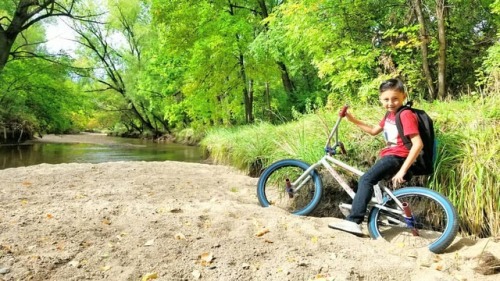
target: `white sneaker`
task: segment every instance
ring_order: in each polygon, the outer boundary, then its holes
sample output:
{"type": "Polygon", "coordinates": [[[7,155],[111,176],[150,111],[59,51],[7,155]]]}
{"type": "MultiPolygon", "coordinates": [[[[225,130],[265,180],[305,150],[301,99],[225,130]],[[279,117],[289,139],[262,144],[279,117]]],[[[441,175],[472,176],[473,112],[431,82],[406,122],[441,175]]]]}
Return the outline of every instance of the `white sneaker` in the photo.
{"type": "Polygon", "coordinates": [[[330,228],[344,231],[358,236],[364,236],[364,233],[362,232],[361,225],[358,224],[354,222],[346,220],[341,221],[343,222],[333,223],[332,223],[328,225],[330,228]]]}

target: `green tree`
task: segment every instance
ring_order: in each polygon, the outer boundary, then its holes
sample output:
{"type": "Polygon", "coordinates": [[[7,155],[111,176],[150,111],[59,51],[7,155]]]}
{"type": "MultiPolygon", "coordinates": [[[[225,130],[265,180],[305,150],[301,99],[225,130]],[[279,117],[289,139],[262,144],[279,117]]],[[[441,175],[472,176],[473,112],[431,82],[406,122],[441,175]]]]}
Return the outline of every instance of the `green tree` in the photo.
{"type": "Polygon", "coordinates": [[[27,52],[23,47],[41,43],[42,42],[32,42],[24,40],[17,40],[19,36],[35,25],[47,19],[62,16],[80,20],[87,20],[89,16],[84,16],[75,14],[76,6],[80,0],[18,0],[14,1],[3,1],[0,5],[0,73],[10,59],[29,56],[36,56],[36,54],[27,52]]]}
{"type": "Polygon", "coordinates": [[[182,73],[170,68],[157,68],[160,76],[174,77],[179,80],[165,82],[180,87],[169,91],[177,96],[177,102],[182,109],[186,111],[186,117],[201,124],[225,124],[249,122],[253,119],[251,106],[252,78],[249,74],[253,67],[251,57],[247,55],[249,42],[253,39],[253,25],[248,22],[246,16],[255,22],[255,16],[251,15],[251,10],[230,1],[153,1],[153,13],[158,32],[159,40],[164,43],[158,57],[165,57],[155,61],[171,62],[168,66],[178,65],[179,61],[183,64],[182,73]]]}
{"type": "MultiPolygon", "coordinates": [[[[137,72],[142,66],[142,52],[143,44],[142,36],[147,32],[148,14],[144,12],[148,8],[143,1],[121,1],[109,0],[107,9],[109,13],[106,17],[102,16],[93,21],[81,22],[74,22],[74,29],[78,35],[78,42],[82,45],[80,59],[77,66],[90,70],[77,72],[80,76],[90,79],[88,85],[89,92],[104,93],[110,96],[103,100],[109,100],[101,108],[115,112],[121,112],[121,122],[126,126],[129,133],[152,133],[155,137],[169,130],[167,123],[163,122],[163,118],[153,110],[153,104],[148,104],[149,100],[142,97],[141,92],[137,87],[137,72]]],[[[97,9],[97,7],[90,5],[88,9],[97,9]]],[[[106,10],[102,10],[103,15],[106,10]]]]}
{"type": "Polygon", "coordinates": [[[20,133],[20,137],[28,138],[36,132],[41,133],[65,133],[84,129],[86,120],[81,117],[86,115],[87,103],[85,96],[80,95],[72,82],[67,79],[68,72],[66,67],[41,60],[12,61],[4,70],[0,78],[0,102],[2,106],[0,110],[0,124],[16,135],[20,133]]]}

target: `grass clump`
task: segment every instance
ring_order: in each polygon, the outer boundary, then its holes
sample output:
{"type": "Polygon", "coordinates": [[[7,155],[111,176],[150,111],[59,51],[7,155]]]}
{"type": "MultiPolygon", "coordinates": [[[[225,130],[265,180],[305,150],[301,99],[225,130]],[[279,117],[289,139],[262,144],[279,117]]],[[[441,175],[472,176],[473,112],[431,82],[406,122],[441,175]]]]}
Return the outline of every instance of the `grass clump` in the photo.
{"type": "Polygon", "coordinates": [[[441,192],[448,196],[458,211],[462,220],[461,225],[463,232],[480,236],[500,236],[500,194],[498,190],[499,157],[498,152],[500,148],[499,137],[500,105],[496,97],[489,98],[437,104],[433,109],[441,114],[437,120],[440,145],[436,171],[431,183],[432,188],[441,192]]]}

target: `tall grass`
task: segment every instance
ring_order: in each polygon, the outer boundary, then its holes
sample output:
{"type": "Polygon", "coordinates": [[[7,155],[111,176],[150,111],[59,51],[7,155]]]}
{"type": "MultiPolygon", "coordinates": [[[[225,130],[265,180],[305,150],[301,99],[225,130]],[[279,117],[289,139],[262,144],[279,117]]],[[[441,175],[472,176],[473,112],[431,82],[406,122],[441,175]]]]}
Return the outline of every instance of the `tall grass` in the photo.
{"type": "MultiPolygon", "coordinates": [[[[484,98],[471,98],[459,101],[427,103],[419,103],[414,106],[426,110],[435,121],[436,133],[439,144],[437,164],[435,173],[428,183],[429,187],[448,196],[457,209],[461,219],[461,228],[464,235],[485,236],[500,236],[500,192],[498,188],[499,158],[498,154],[500,150],[499,135],[500,106],[498,95],[484,98]]],[[[234,166],[251,174],[258,174],[259,169],[267,166],[274,161],[286,158],[297,158],[309,163],[315,162],[324,155],[324,146],[327,137],[338,116],[341,105],[334,109],[323,109],[314,114],[305,115],[292,122],[276,126],[264,122],[249,126],[209,131],[201,143],[209,152],[214,162],[234,166]]],[[[373,137],[365,134],[349,122],[343,122],[340,127],[339,136],[346,146],[348,154],[340,158],[363,171],[374,163],[379,151],[384,145],[381,137],[373,137]]],[[[368,123],[375,124],[383,117],[384,112],[379,106],[353,105],[350,112],[368,123]]]]}
{"type": "Polygon", "coordinates": [[[499,143],[500,106],[498,96],[489,98],[448,103],[440,103],[433,106],[432,110],[441,113],[436,119],[440,144],[438,164],[436,171],[431,183],[431,187],[447,195],[454,204],[462,219],[461,224],[463,232],[479,236],[500,235],[500,195],[498,182],[500,141],[499,143]]]}

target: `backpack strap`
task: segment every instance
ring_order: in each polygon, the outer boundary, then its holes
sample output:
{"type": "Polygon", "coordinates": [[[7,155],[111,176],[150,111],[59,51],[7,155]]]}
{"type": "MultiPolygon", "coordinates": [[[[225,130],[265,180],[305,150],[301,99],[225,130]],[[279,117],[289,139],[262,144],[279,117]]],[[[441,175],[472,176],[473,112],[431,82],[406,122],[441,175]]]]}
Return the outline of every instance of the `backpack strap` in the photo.
{"type": "Polygon", "coordinates": [[[400,115],[404,110],[412,110],[411,106],[412,104],[413,103],[409,102],[407,104],[399,108],[395,116],[396,128],[397,126],[398,133],[403,143],[408,150],[410,150],[412,146],[412,143],[409,137],[406,136],[405,137],[400,115]]]}

